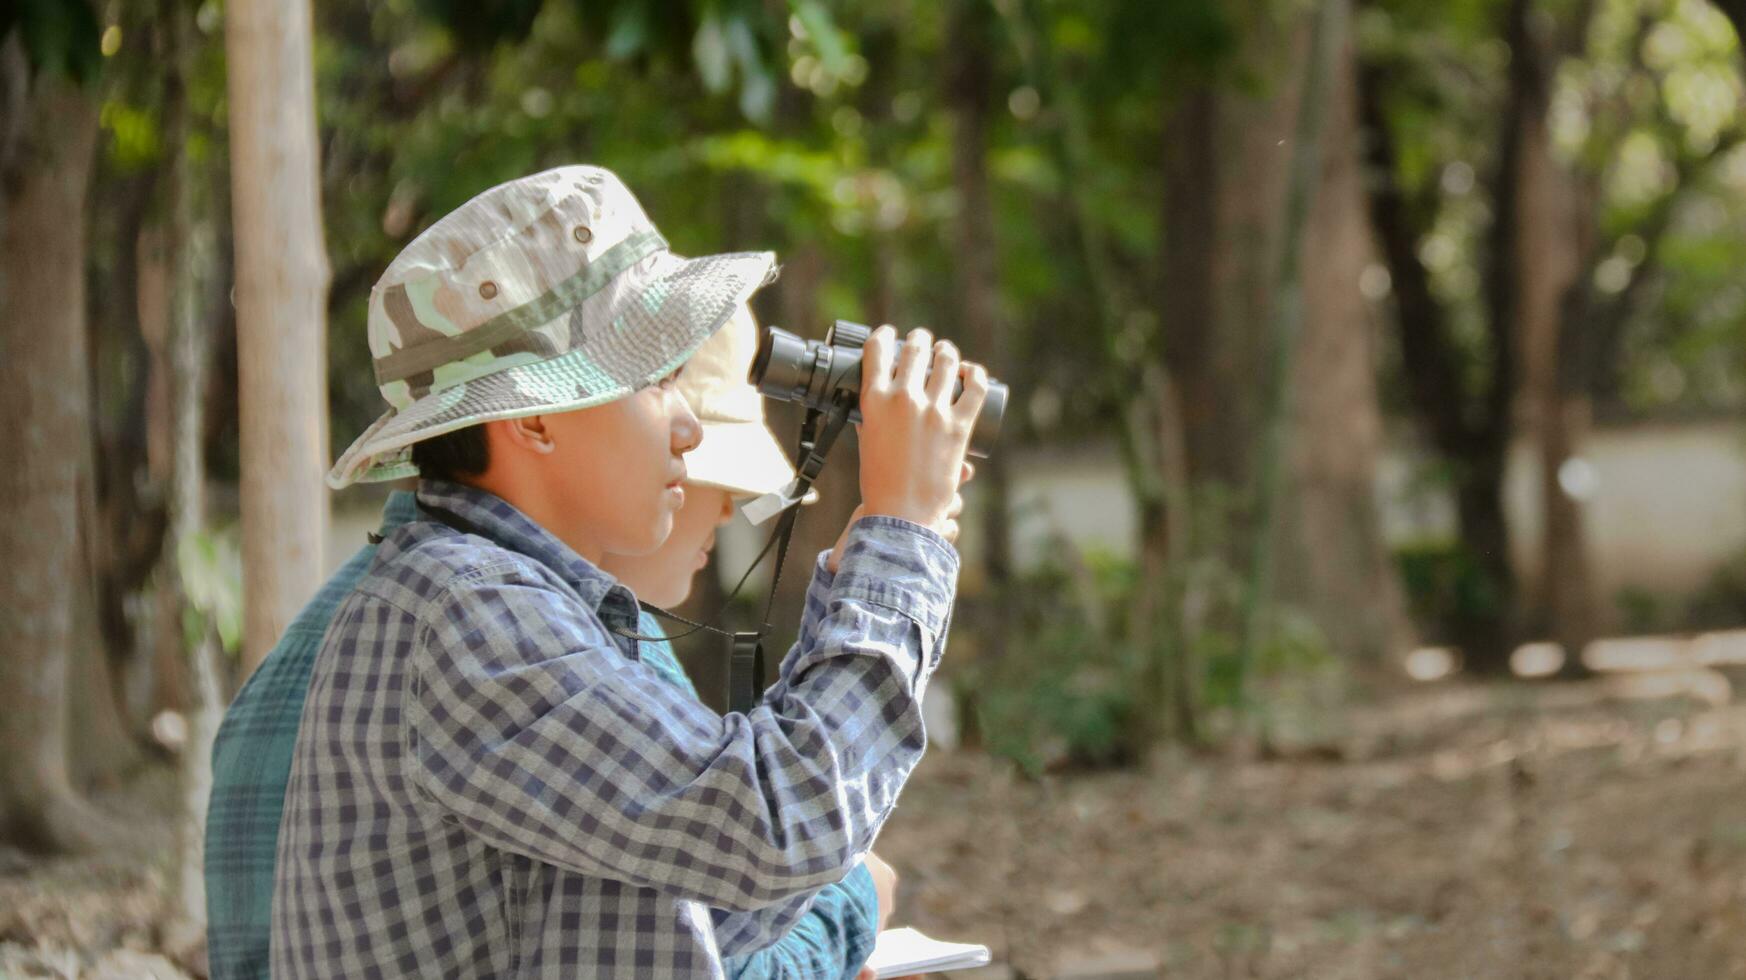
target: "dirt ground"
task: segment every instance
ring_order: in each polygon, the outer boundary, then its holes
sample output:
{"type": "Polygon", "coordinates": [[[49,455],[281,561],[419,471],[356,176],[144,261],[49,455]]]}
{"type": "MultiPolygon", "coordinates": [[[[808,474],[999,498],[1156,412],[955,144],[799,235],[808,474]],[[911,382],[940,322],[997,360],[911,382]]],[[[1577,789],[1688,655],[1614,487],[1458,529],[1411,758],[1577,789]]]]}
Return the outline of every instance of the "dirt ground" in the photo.
{"type": "MultiPolygon", "coordinates": [[[[1728,703],[1726,680],[1707,673],[1537,686],[1447,684],[1410,689],[1377,706],[1351,712],[1338,742],[1291,758],[1238,762],[1219,757],[1164,752],[1142,771],[1052,775],[1033,783],[978,753],[933,751],[919,769],[877,847],[903,875],[898,920],[943,938],[986,942],[1001,965],[983,977],[1104,976],[1382,978],[1746,978],[1746,707],[1728,703]]],[[[45,861],[0,851],[0,976],[175,976],[157,955],[176,942],[164,921],[172,835],[166,817],[172,786],[154,775],[102,801],[129,816],[138,836],[95,858],[45,861]]],[[[177,966],[198,974],[198,957],[182,952],[177,966]]]]}

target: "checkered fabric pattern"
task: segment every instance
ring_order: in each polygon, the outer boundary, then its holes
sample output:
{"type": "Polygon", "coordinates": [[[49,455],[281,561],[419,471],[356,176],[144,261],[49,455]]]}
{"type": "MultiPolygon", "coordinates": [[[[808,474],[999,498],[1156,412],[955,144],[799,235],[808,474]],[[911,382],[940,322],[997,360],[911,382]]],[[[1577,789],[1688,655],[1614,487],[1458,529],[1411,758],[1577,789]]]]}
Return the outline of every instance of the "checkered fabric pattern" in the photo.
{"type": "Polygon", "coordinates": [[[746,715],[718,716],[650,668],[614,629],[635,629],[639,613],[629,593],[502,500],[458,485],[426,481],[419,502],[453,515],[475,535],[424,519],[401,527],[384,541],[370,570],[340,607],[315,663],[286,797],[273,908],[272,971],[277,977],[494,976],[723,976],[721,958],[769,947],[802,917],[816,894],[858,866],[924,747],[919,698],[943,650],[957,567],[956,554],[939,536],[900,520],[867,517],[857,524],[839,573],[815,575],[800,639],[759,708],[746,715]]]}
{"type": "MultiPolygon", "coordinates": [[[[278,835],[297,730],[317,651],[338,607],[370,568],[376,549],[367,543],[334,574],[296,619],[229,706],[213,752],[213,787],[208,809],[204,869],[208,902],[208,953],[211,980],[268,980],[270,919],[278,835]]],[[[821,891],[805,917],[772,947],[724,961],[727,974],[735,980],[810,980],[853,976],[871,953],[877,933],[878,903],[870,873],[862,863],[842,881],[821,891]]],[[[694,695],[694,688],[665,639],[639,642],[640,659],[667,680],[694,695]]],[[[418,518],[414,494],[397,490],[385,503],[381,536],[418,518]]],[[[659,621],[644,612],[637,631],[644,636],[662,636],[659,621]]]]}

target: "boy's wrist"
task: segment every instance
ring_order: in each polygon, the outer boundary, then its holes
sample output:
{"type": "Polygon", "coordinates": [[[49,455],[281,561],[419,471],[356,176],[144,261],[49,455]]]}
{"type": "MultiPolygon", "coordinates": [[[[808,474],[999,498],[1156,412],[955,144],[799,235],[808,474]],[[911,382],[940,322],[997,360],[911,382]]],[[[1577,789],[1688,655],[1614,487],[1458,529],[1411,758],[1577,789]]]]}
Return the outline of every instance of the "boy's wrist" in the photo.
{"type": "Polygon", "coordinates": [[[951,543],[936,531],[911,521],[887,515],[865,515],[856,520],[845,535],[846,546],[830,587],[833,596],[858,598],[900,610],[931,631],[941,632],[949,618],[960,558],[951,543]]]}

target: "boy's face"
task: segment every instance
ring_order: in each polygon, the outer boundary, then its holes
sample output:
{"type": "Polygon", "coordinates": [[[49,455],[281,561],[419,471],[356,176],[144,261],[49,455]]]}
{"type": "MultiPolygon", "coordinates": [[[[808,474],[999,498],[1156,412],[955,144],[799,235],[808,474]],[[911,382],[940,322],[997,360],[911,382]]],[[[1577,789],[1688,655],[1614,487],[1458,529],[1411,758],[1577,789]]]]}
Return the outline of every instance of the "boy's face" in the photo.
{"type": "Polygon", "coordinates": [[[704,567],[714,546],[716,529],[730,521],[733,514],[733,500],[728,492],[716,487],[687,484],[683,506],[673,520],[672,532],[658,549],[643,555],[608,554],[602,563],[603,568],[627,586],[641,599],[663,607],[677,606],[688,597],[696,573],[704,567]]]}
{"type": "Polygon", "coordinates": [[[598,407],[544,417],[554,443],[547,463],[553,467],[556,519],[565,526],[550,528],[589,559],[599,561],[604,554],[639,555],[656,550],[670,534],[675,516],[685,502],[683,454],[701,442],[701,427],[685,400],[672,390],[672,377],[623,398],[598,407]]]}

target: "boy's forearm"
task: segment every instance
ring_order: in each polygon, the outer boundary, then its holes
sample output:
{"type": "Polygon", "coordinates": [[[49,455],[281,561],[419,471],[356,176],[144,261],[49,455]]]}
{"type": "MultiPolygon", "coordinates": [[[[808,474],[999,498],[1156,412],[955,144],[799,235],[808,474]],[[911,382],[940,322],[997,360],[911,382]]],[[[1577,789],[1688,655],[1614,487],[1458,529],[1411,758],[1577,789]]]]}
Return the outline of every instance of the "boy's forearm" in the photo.
{"type": "MultiPolygon", "coordinates": [[[[955,548],[935,533],[910,522],[888,517],[862,517],[849,529],[845,559],[851,550],[863,556],[850,565],[850,582],[858,576],[879,578],[881,569],[876,564],[870,571],[866,544],[860,540],[869,536],[900,535],[917,539],[924,555],[951,567],[953,584],[945,593],[944,614],[929,623],[937,637],[931,662],[926,664],[922,679],[937,665],[949,627],[957,560],[955,548]]],[[[797,641],[788,651],[779,666],[776,681],[766,693],[766,701],[786,695],[796,664],[818,646],[818,628],[828,610],[838,578],[837,572],[829,567],[830,552],[824,551],[815,558],[812,577],[804,599],[797,641]]]]}
{"type": "Polygon", "coordinates": [[[564,598],[512,575],[475,577],[454,600],[429,612],[431,649],[420,672],[421,705],[412,718],[421,789],[492,845],[561,867],[649,887],[731,911],[760,909],[839,881],[868,848],[925,745],[918,698],[937,659],[957,566],[951,546],[923,528],[874,520],[844,558],[810,649],[799,651],[784,695],[746,715],[717,716],[640,665],[588,651],[611,644],[599,625],[565,616],[564,598]],[[482,625],[517,624],[515,636],[482,625]]]}

